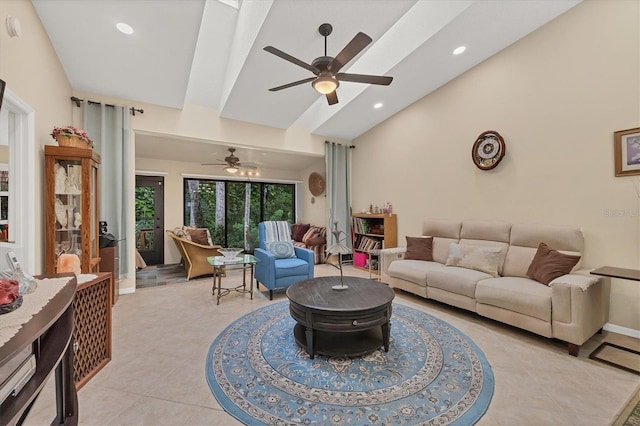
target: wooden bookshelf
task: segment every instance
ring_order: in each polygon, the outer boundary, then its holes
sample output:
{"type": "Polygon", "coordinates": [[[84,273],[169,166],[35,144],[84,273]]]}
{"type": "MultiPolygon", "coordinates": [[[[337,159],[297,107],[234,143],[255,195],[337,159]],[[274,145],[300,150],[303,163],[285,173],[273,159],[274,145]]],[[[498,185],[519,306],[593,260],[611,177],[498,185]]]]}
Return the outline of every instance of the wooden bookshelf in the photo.
{"type": "Polygon", "coordinates": [[[394,214],[377,214],[359,213],[352,215],[352,228],[353,238],[352,242],[354,253],[354,266],[361,269],[369,271],[371,269],[373,273],[378,273],[378,266],[379,256],[369,254],[373,250],[397,247],[397,216],[394,214]],[[368,262],[377,262],[370,269],[368,262]],[[363,258],[365,263],[362,263],[363,258]]]}

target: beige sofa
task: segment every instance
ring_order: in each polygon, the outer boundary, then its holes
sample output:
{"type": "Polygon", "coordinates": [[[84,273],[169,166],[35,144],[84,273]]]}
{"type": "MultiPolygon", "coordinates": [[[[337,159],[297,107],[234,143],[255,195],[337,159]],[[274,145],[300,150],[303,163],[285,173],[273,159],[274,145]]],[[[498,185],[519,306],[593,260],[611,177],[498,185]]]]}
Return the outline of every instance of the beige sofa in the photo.
{"type": "Polygon", "coordinates": [[[582,258],[570,273],[557,278],[547,285],[529,278],[526,273],[541,241],[563,253],[583,254],[583,234],[577,227],[530,224],[512,224],[499,222],[473,221],[427,220],[423,223],[422,236],[433,236],[433,261],[413,260],[404,259],[405,247],[382,249],[381,261],[382,271],[387,276],[383,279],[392,286],[418,295],[472,311],[480,315],[530,331],[549,338],[556,338],[568,343],[570,355],[577,356],[581,345],[601,329],[608,320],[609,308],[609,282],[608,278],[591,276],[581,265],[582,258]],[[498,277],[473,269],[446,265],[452,242],[467,247],[501,247],[498,269],[498,277]]]}

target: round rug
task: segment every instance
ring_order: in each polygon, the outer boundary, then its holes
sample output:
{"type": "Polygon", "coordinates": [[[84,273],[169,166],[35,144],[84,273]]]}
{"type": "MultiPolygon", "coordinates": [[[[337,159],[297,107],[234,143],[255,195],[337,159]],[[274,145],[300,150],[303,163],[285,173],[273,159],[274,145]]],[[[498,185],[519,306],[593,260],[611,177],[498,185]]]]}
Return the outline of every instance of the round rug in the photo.
{"type": "Polygon", "coordinates": [[[206,377],[213,394],[224,409],[245,424],[347,424],[351,425],[400,424],[412,425],[429,423],[470,425],[478,421],[487,410],[493,393],[494,381],[491,369],[483,353],[468,337],[451,325],[422,311],[394,302],[391,323],[390,350],[386,353],[382,348],[362,357],[329,357],[318,355],[313,360],[295,343],[293,332],[295,321],[290,317],[288,300],[263,307],[240,318],[227,327],[215,340],[209,350],[206,362],[206,377]]]}

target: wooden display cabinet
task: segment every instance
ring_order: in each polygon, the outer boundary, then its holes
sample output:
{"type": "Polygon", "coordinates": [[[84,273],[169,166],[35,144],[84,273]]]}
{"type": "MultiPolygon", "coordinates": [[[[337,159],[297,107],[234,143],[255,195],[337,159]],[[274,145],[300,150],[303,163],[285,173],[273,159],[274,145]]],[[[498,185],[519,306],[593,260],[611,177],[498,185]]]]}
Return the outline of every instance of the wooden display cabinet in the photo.
{"type": "Polygon", "coordinates": [[[362,213],[362,214],[352,214],[353,245],[354,255],[354,266],[374,273],[378,273],[378,264],[371,268],[369,262],[373,260],[377,261],[379,257],[377,250],[397,247],[397,218],[395,214],[374,214],[362,213]]]}
{"type": "Polygon", "coordinates": [[[45,273],[52,274],[57,272],[57,260],[60,254],[67,253],[77,254],[81,260],[81,273],[96,273],[99,266],[98,209],[98,170],[101,157],[91,149],[46,145],[45,150],[44,198],[45,220],[45,273]]]}

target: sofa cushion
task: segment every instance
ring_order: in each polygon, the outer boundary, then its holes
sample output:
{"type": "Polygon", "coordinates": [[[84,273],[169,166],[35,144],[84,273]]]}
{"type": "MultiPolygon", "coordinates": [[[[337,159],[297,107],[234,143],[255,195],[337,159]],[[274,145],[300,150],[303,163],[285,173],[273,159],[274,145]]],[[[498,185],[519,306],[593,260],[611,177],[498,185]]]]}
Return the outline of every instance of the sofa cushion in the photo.
{"type": "Polygon", "coordinates": [[[191,241],[191,237],[189,231],[194,229],[196,228],[191,227],[182,226],[178,227],[175,227],[172,232],[178,237],[186,239],[190,241],[191,241]]]}
{"type": "Polygon", "coordinates": [[[510,239],[510,234],[512,225],[509,223],[494,221],[477,221],[467,220],[462,223],[460,235],[460,239],[481,240],[509,243],[510,239]]]}
{"type": "Polygon", "coordinates": [[[423,286],[427,285],[427,271],[446,269],[447,267],[440,263],[436,262],[400,259],[392,262],[389,266],[388,271],[388,275],[392,277],[401,279],[423,286]]]}
{"type": "Polygon", "coordinates": [[[404,259],[410,260],[414,260],[433,261],[433,237],[412,237],[406,236],[407,245],[405,254],[404,259]]]}
{"type": "MultiPolygon", "coordinates": [[[[527,277],[527,271],[540,243],[544,242],[562,253],[574,255],[581,255],[583,248],[583,237],[579,228],[574,226],[568,226],[533,224],[514,224],[511,229],[510,246],[506,256],[502,275],[509,276],[527,277]]],[[[573,269],[573,271],[580,269],[580,260],[573,269]]]]}
{"type": "Polygon", "coordinates": [[[548,285],[555,279],[561,276],[568,274],[581,258],[579,256],[564,254],[550,247],[543,242],[539,246],[537,251],[528,269],[527,274],[530,278],[542,283],[548,285]]]}
{"type": "Polygon", "coordinates": [[[268,250],[272,253],[279,259],[290,258],[295,257],[294,244],[290,241],[275,241],[268,244],[268,250]]]}
{"type": "Polygon", "coordinates": [[[310,239],[315,238],[319,236],[325,236],[325,228],[311,225],[307,231],[303,236],[301,241],[306,244],[310,239]]]}
{"type": "Polygon", "coordinates": [[[444,266],[441,268],[434,268],[427,272],[427,286],[444,290],[469,297],[474,298],[478,281],[487,279],[493,276],[476,270],[453,266],[444,266]]]}
{"type": "Polygon", "coordinates": [[[541,286],[538,282],[528,278],[514,277],[502,277],[482,280],[477,283],[475,297],[478,303],[489,305],[530,316],[547,322],[551,322],[551,310],[552,306],[551,299],[552,291],[550,287],[545,286],[541,286]]]}
{"type": "Polygon", "coordinates": [[[311,225],[309,224],[292,224],[291,226],[292,238],[294,241],[302,242],[305,234],[309,229],[311,225]]]}
{"type": "Polygon", "coordinates": [[[502,258],[503,248],[492,246],[484,246],[464,245],[455,243],[451,243],[449,256],[445,265],[456,266],[477,270],[488,274],[494,277],[498,277],[498,268],[502,258]]]}
{"type": "Polygon", "coordinates": [[[198,244],[205,245],[211,245],[210,240],[209,233],[207,228],[199,228],[195,229],[188,229],[187,231],[192,241],[198,244]]]}

